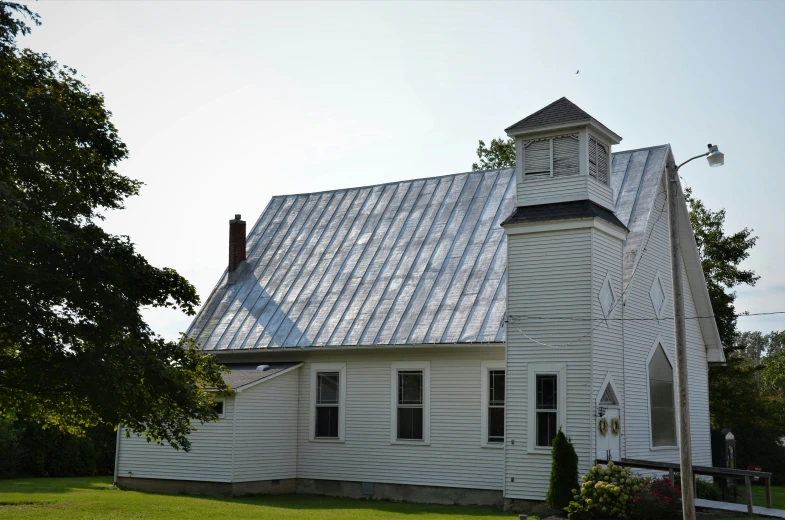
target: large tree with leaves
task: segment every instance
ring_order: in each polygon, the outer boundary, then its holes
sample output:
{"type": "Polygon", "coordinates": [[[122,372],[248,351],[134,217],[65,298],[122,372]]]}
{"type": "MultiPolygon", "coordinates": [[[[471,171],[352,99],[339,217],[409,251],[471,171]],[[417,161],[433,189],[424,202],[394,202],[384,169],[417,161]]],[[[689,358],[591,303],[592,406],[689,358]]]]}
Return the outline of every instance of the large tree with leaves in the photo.
{"type": "Polygon", "coordinates": [[[115,167],[128,153],[116,130],[101,94],[93,93],[79,78],[75,70],[60,65],[47,55],[17,47],[17,37],[30,31],[27,20],[39,25],[38,16],[21,4],[0,1],[0,229],[0,417],[52,426],[77,434],[96,424],[122,425],[153,440],[188,450],[193,420],[208,421],[217,419],[206,386],[225,390],[219,365],[189,341],[170,342],[156,336],[141,316],[141,307],[171,307],[192,314],[199,300],[192,285],[171,268],[155,268],[136,252],[128,237],[110,235],[101,228],[102,211],[121,209],[126,198],[137,194],[142,183],[117,173],[115,167]]]}

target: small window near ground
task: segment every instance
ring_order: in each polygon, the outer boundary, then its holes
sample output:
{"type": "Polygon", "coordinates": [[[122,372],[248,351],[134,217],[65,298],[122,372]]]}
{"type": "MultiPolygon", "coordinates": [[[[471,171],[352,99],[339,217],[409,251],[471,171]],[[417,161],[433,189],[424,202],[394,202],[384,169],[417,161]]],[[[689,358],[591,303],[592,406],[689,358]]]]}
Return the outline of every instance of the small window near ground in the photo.
{"type": "Polygon", "coordinates": [[[398,374],[397,413],[397,439],[402,440],[423,440],[423,372],[415,370],[400,370],[398,374]]]}
{"type": "Polygon", "coordinates": [[[536,447],[550,447],[558,431],[558,401],[557,397],[558,381],[558,376],[554,374],[537,374],[536,379],[536,447]]]}
{"type": "Polygon", "coordinates": [[[488,412],[488,420],[487,443],[504,443],[505,421],[505,370],[490,370],[488,376],[489,389],[488,412]]]}
{"type": "Polygon", "coordinates": [[[648,365],[649,379],[650,412],[652,443],[652,447],[676,446],[675,406],[674,399],[674,381],[673,368],[665,353],[661,344],[656,347],[648,365]]]}
{"type": "Polygon", "coordinates": [[[318,372],[316,376],[317,384],[315,432],[315,438],[339,438],[339,433],[340,406],[339,403],[340,381],[340,372],[318,372]]]}

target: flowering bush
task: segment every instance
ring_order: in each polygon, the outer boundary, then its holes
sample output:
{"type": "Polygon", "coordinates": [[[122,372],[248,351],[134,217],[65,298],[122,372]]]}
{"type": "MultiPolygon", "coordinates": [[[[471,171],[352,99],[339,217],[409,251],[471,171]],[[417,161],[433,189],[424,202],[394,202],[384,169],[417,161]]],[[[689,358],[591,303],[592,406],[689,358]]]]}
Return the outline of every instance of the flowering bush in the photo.
{"type": "Polygon", "coordinates": [[[609,517],[623,519],[654,520],[678,517],[681,509],[681,491],[669,478],[659,479],[644,478],[633,474],[631,469],[622,467],[609,462],[607,468],[598,465],[591,468],[582,478],[581,490],[575,490],[574,498],[566,509],[571,520],[581,520],[597,517],[609,517]]]}
{"type": "Polygon", "coordinates": [[[633,495],[640,492],[644,486],[644,479],[633,474],[631,469],[622,467],[609,462],[606,468],[598,465],[592,467],[587,474],[582,477],[582,484],[580,490],[575,489],[574,500],[565,508],[570,519],[582,519],[597,516],[615,517],[622,519],[632,518],[633,495]]]}
{"type": "Polygon", "coordinates": [[[633,507],[632,508],[633,517],[642,520],[648,520],[665,519],[678,517],[681,511],[681,492],[675,483],[668,478],[651,480],[647,479],[643,487],[633,493],[632,500],[633,507]]]}

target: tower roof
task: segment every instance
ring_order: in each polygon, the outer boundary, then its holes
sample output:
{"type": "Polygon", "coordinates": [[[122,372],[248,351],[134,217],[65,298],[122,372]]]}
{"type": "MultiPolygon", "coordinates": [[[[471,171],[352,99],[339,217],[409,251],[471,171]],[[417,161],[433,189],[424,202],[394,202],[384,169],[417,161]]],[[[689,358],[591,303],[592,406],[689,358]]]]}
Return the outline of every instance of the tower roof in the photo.
{"type": "Polygon", "coordinates": [[[562,97],[556,101],[537,111],[509,127],[505,130],[508,132],[515,130],[569,122],[589,120],[594,119],[589,114],[566,98],[562,97]]]}

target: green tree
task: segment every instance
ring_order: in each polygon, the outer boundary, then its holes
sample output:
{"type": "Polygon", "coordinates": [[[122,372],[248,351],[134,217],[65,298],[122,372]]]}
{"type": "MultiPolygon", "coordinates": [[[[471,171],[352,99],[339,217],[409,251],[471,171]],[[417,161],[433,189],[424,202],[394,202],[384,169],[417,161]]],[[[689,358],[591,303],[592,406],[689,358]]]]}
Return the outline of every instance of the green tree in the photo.
{"type": "Polygon", "coordinates": [[[479,159],[479,163],[472,163],[472,171],[482,170],[508,168],[515,166],[515,147],[513,139],[498,138],[491,141],[490,146],[486,146],[485,142],[480,139],[476,153],[479,159]]]}
{"type": "Polygon", "coordinates": [[[578,481],[578,457],[571,442],[560,428],[552,443],[552,466],[549,487],[546,497],[546,505],[555,510],[562,511],[567,507],[579,488],[578,481]]]}
{"type": "Polygon", "coordinates": [[[116,173],[115,166],[128,155],[126,147],[119,138],[101,94],[92,93],[73,69],[60,65],[47,55],[17,47],[16,37],[30,32],[25,17],[39,26],[38,16],[23,5],[0,1],[0,239],[0,418],[37,423],[80,434],[96,424],[121,424],[155,442],[166,441],[175,447],[189,449],[187,434],[193,431],[192,420],[209,421],[217,419],[206,386],[226,390],[218,363],[188,340],[170,342],[155,335],[141,316],[140,307],[171,307],[192,315],[199,300],[192,285],[173,269],[152,267],[134,248],[128,237],[108,234],[99,225],[104,210],[121,209],[126,198],[137,194],[142,183],[116,173]]]}
{"type": "MultiPolygon", "coordinates": [[[[727,362],[725,366],[712,366],[709,373],[710,415],[713,429],[728,428],[734,431],[737,441],[737,462],[740,468],[755,464],[773,472],[778,481],[785,479],[785,450],[779,442],[785,435],[785,399],[766,386],[774,377],[761,377],[767,361],[761,354],[766,351],[771,338],[758,333],[738,333],[737,326],[736,295],[731,289],[742,284],[754,286],[759,278],[753,271],[743,269],[739,266],[749,255],[757,239],[748,228],[729,234],[725,233],[725,210],[711,211],[687,189],[685,194],[690,210],[690,216],[715,317],[723,343],[727,362]]],[[[773,357],[768,364],[771,368],[766,374],[774,373],[776,364],[773,357]]]]}

